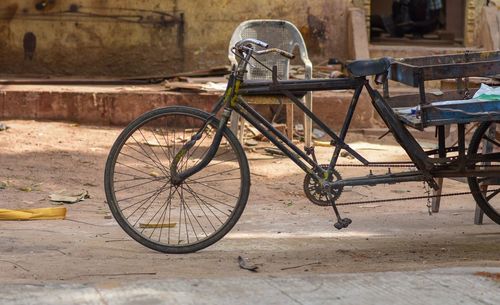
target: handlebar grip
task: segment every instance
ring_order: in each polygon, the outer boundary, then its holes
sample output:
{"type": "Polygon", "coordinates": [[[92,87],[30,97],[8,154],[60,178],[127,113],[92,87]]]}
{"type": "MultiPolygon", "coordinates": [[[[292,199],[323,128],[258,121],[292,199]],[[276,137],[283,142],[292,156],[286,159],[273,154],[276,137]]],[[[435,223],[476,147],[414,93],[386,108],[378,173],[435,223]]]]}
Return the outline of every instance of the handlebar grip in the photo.
{"type": "Polygon", "coordinates": [[[276,49],[276,52],[283,56],[284,57],[288,58],[289,59],[294,59],[295,57],[295,55],[286,51],[280,49],[276,49]]]}
{"type": "Polygon", "coordinates": [[[246,39],[242,39],[244,40],[239,41],[235,44],[235,48],[238,49],[243,45],[250,44],[248,43],[253,44],[259,46],[263,48],[268,48],[269,45],[265,42],[256,39],[250,38],[246,39]]]}

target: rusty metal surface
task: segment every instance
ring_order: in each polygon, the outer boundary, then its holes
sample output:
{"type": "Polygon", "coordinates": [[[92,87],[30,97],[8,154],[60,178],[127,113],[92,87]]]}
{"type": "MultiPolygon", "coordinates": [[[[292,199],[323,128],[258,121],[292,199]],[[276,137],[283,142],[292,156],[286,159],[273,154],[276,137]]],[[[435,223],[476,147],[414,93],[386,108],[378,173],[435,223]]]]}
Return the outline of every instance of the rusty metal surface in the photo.
{"type": "Polygon", "coordinates": [[[500,73],[500,51],[490,51],[488,52],[468,52],[460,54],[407,58],[396,60],[391,66],[391,71],[390,76],[391,80],[397,81],[412,86],[417,87],[421,81],[474,76],[492,76],[500,73]]]}

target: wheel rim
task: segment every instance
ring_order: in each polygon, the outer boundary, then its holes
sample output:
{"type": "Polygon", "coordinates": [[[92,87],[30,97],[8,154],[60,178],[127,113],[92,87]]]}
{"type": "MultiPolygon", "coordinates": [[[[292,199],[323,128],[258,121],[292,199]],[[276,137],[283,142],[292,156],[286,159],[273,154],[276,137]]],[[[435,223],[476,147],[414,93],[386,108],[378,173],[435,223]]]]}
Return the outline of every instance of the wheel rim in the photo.
{"type": "MultiPolygon", "coordinates": [[[[476,199],[478,203],[483,210],[490,218],[496,222],[500,222],[500,185],[498,181],[494,181],[490,178],[480,177],[469,177],[469,183],[476,199]]],[[[474,154],[495,153],[500,153],[499,122],[495,123],[485,124],[479,127],[478,133],[471,142],[470,153],[474,154]]],[[[500,160],[495,160],[491,162],[476,164],[472,167],[478,168],[493,167],[491,166],[500,167],[500,160]]],[[[494,178],[493,180],[498,180],[498,178],[494,178]]]]}
{"type": "MultiPolygon", "coordinates": [[[[129,132],[114,158],[110,187],[112,196],[112,212],[124,222],[119,224],[134,238],[147,246],[151,245],[173,247],[188,247],[200,244],[210,238],[218,239],[224,235],[223,230],[234,216],[240,214],[239,207],[243,184],[241,162],[241,157],[237,154],[233,143],[225,135],[213,160],[200,172],[190,177],[180,185],[175,186],[170,183],[170,173],[169,169],[172,159],[185,142],[203,125],[206,118],[186,113],[168,113],[151,118],[129,132]]],[[[179,162],[179,169],[184,170],[199,162],[206,153],[215,132],[216,125],[209,127],[198,142],[179,162]]]]}

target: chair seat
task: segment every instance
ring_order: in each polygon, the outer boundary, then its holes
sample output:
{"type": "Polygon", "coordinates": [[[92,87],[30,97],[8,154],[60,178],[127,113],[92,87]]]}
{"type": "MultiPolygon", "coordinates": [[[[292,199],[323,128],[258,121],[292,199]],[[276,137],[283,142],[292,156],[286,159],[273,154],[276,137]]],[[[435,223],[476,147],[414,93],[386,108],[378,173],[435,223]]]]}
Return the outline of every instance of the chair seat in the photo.
{"type": "Polygon", "coordinates": [[[348,71],[355,77],[359,77],[371,75],[376,75],[384,73],[388,70],[391,64],[391,59],[386,57],[381,58],[373,60],[372,59],[366,60],[357,60],[350,63],[347,66],[348,71]]]}

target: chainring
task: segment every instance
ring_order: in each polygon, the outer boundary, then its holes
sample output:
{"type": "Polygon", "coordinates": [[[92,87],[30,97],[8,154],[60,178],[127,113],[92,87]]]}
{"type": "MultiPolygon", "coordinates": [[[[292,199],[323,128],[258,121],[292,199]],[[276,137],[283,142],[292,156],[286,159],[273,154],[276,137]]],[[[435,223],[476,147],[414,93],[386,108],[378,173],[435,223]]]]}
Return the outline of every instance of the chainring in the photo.
{"type": "MultiPolygon", "coordinates": [[[[311,202],[319,206],[331,206],[331,203],[326,192],[322,188],[320,184],[309,174],[306,174],[303,185],[303,189],[306,196],[311,202]]],[[[331,195],[333,200],[337,200],[340,196],[342,192],[342,187],[337,189],[331,189],[331,195]]],[[[332,171],[332,177],[333,177],[332,181],[337,181],[342,179],[340,173],[334,169],[332,171]]],[[[328,165],[322,164],[320,168],[328,169],[328,165]]]]}

